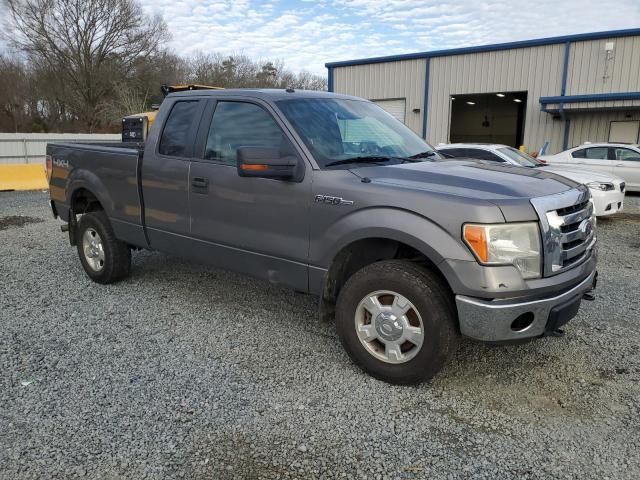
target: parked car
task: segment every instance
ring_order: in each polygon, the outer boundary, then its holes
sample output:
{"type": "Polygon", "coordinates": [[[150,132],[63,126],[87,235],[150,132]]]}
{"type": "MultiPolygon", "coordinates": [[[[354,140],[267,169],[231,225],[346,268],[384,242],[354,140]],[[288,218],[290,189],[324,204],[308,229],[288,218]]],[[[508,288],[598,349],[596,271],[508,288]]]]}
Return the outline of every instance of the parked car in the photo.
{"type": "Polygon", "coordinates": [[[511,165],[538,169],[558,174],[588,186],[592,196],[596,216],[610,215],[623,210],[626,186],[624,180],[610,173],[579,169],[568,165],[548,165],[512,147],[499,144],[483,144],[459,143],[457,144],[442,144],[437,147],[438,151],[447,156],[455,158],[473,158],[487,161],[503,163],[511,165]]]}
{"type": "Polygon", "coordinates": [[[115,282],[129,274],[132,249],[154,249],[233,270],[319,296],[319,316],[336,320],[338,334],[350,357],[368,373],[392,383],[413,383],[433,377],[453,352],[460,334],[486,342],[516,342],[559,333],[559,328],[577,314],[582,298],[591,299],[597,276],[595,221],[587,187],[548,172],[518,169],[505,173],[473,161],[443,162],[431,146],[374,103],[354,97],[323,92],[287,90],[207,90],[170,94],[162,104],[145,144],[49,144],[46,151],[53,216],[60,216],[87,275],[97,283],[115,282]]]}
{"type": "Polygon", "coordinates": [[[569,165],[581,169],[595,170],[610,173],[623,178],[629,191],[640,191],[640,146],[636,144],[604,143],[587,143],[567,150],[554,155],[544,155],[539,158],[550,164],[569,165]]]}

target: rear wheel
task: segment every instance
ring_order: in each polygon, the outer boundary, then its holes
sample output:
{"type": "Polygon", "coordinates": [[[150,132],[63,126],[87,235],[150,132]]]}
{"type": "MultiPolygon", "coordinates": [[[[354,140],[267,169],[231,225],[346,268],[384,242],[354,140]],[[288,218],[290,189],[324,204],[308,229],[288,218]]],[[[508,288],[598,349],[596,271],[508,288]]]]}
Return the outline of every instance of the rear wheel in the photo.
{"type": "Polygon", "coordinates": [[[346,283],[339,294],[336,311],[337,330],[343,345],[355,363],[375,377],[391,383],[408,384],[429,380],[440,370],[457,345],[456,316],[451,294],[437,275],[410,262],[393,260],[374,263],[355,273],[346,283]]]}
{"type": "Polygon", "coordinates": [[[96,211],[82,215],[76,227],[76,243],[79,256],[83,267],[88,276],[97,283],[105,284],[114,282],[128,275],[130,270],[131,254],[130,249],[127,244],[116,239],[109,221],[104,211],[96,211]]]}

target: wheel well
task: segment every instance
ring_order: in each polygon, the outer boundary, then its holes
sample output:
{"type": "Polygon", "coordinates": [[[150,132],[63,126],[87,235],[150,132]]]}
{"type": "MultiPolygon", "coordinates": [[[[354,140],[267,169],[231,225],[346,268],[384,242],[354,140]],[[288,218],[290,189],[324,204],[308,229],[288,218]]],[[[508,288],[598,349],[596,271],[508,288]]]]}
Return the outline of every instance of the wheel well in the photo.
{"type": "Polygon", "coordinates": [[[332,315],[333,307],[341,289],[351,275],[365,266],[382,260],[403,259],[413,262],[433,271],[442,277],[444,284],[448,286],[448,283],[436,265],[427,257],[419,251],[409,245],[393,240],[381,238],[370,238],[353,242],[342,249],[335,257],[328,271],[322,296],[321,317],[332,315]]]}
{"type": "Polygon", "coordinates": [[[94,194],[85,188],[80,188],[73,193],[71,201],[71,208],[73,213],[82,214],[92,211],[103,210],[104,208],[94,194]]]}

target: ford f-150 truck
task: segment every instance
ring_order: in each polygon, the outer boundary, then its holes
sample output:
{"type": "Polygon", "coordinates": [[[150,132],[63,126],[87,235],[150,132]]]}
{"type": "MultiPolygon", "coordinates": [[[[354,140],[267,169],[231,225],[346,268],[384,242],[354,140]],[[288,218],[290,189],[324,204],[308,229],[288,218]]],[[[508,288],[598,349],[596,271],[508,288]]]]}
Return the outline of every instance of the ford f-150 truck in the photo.
{"type": "Polygon", "coordinates": [[[335,318],[339,337],[353,361],[371,374],[391,383],[413,383],[433,378],[453,352],[460,335],[487,342],[518,342],[561,332],[560,327],[577,314],[582,298],[591,299],[596,280],[596,225],[588,189],[565,178],[541,171],[479,164],[471,161],[442,161],[432,147],[376,105],[356,97],[320,92],[285,90],[198,91],[172,94],[165,99],[145,144],[50,144],[47,148],[52,214],[61,218],[87,275],[100,284],[118,281],[129,273],[132,250],[152,249],[244,273],[318,296],[320,317],[335,318]]]}

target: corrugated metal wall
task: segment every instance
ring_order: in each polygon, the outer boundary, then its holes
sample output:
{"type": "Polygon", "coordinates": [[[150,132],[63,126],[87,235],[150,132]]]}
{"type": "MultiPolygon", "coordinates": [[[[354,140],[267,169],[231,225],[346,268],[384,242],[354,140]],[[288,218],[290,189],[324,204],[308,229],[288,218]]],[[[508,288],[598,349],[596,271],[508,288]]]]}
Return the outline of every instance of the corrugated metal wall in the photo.
{"type": "Polygon", "coordinates": [[[570,53],[566,95],[620,92],[635,92],[640,91],[640,36],[576,42],[572,43],[570,53]],[[608,42],[614,43],[614,48],[611,59],[607,61],[607,53],[604,46],[608,42]]]}
{"type": "Polygon", "coordinates": [[[118,142],[122,140],[120,134],[51,134],[29,133],[0,133],[0,164],[43,163],[46,153],[46,144],[51,142],[60,141],[69,141],[118,142]]]}
{"type": "Polygon", "coordinates": [[[640,120],[640,112],[636,110],[635,112],[627,112],[623,111],[594,113],[581,113],[570,115],[570,122],[571,122],[568,147],[577,146],[587,141],[594,142],[607,141],[609,135],[610,121],[640,120]]]}
{"type": "MultiPolygon", "coordinates": [[[[436,57],[430,59],[429,92],[427,119],[427,139],[432,145],[448,141],[451,95],[516,91],[527,91],[528,95],[523,142],[528,150],[536,150],[549,140],[549,153],[562,151],[565,122],[540,110],[539,98],[543,96],[559,96],[561,92],[565,44],[559,44],[436,57]]],[[[565,95],[627,92],[640,92],[640,36],[571,42],[565,95]],[[608,56],[604,46],[608,42],[614,42],[613,54],[608,56]]],[[[417,134],[421,135],[423,112],[414,115],[411,110],[418,107],[422,110],[426,59],[419,59],[360,65],[334,67],[334,91],[374,99],[407,98],[406,124],[417,134]]],[[[637,119],[639,114],[637,110],[638,100],[573,104],[567,115],[571,119],[568,142],[569,146],[588,141],[607,141],[609,126],[611,120],[637,119]],[[593,107],[635,107],[634,111],[587,111],[593,107]]]]}
{"type": "Polygon", "coordinates": [[[562,146],[563,123],[540,111],[539,96],[560,95],[564,54],[564,44],[553,45],[432,58],[430,67],[429,106],[427,132],[427,140],[433,144],[448,142],[450,107],[450,96],[465,93],[490,93],[524,91],[528,91],[524,133],[524,144],[528,150],[538,150],[547,139],[552,149],[558,149],[562,146]]]}
{"type": "Polygon", "coordinates": [[[342,67],[334,69],[334,91],[362,97],[372,100],[395,99],[406,99],[406,105],[405,124],[420,136],[422,131],[422,117],[426,64],[424,59],[412,60],[373,64],[342,67]],[[420,108],[420,114],[411,111],[416,108],[420,108]]]}
{"type": "MultiPolygon", "coordinates": [[[[571,44],[566,95],[625,92],[640,92],[640,36],[577,42],[571,44]],[[606,42],[614,42],[614,49],[609,58],[605,49],[606,42]]],[[[618,111],[602,112],[585,112],[573,111],[569,116],[571,123],[568,146],[575,146],[588,141],[595,142],[608,140],[610,121],[631,120],[640,120],[640,113],[637,108],[640,103],[638,100],[623,100],[597,103],[589,102],[575,105],[581,109],[591,109],[597,106],[609,106],[622,109],[618,111]],[[621,108],[635,106],[635,109],[626,111],[621,108]]]]}

